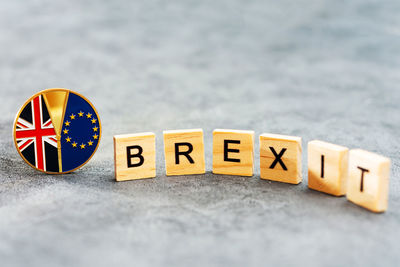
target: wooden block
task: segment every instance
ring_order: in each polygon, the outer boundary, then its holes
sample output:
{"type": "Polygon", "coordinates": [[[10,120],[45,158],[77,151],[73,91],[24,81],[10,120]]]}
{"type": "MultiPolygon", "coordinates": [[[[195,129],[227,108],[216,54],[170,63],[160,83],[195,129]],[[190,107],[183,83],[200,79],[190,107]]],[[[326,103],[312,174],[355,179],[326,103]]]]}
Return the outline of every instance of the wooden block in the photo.
{"type": "Polygon", "coordinates": [[[260,177],[264,179],[294,184],[299,184],[302,180],[302,159],[301,155],[302,151],[301,138],[299,137],[265,133],[260,136],[260,177]]]}
{"type": "Polygon", "coordinates": [[[374,212],[382,212],[386,210],[388,205],[388,191],[390,168],[390,159],[370,152],[359,149],[350,150],[349,157],[349,173],[347,191],[347,199],[354,203],[374,212]]]}
{"type": "Polygon", "coordinates": [[[308,143],[308,187],[312,189],[336,196],[341,196],[346,194],[346,190],[348,171],[348,148],[341,146],[317,140],[313,140],[308,143]]]}
{"type": "Polygon", "coordinates": [[[204,152],[203,129],[190,129],[188,130],[180,130],[164,131],[164,148],[166,168],[166,175],[177,175],[200,174],[205,174],[205,157],[204,152]]]}
{"type": "Polygon", "coordinates": [[[236,175],[245,176],[252,176],[253,174],[254,142],[254,131],[232,130],[217,129],[213,131],[213,173],[218,174],[236,175]]]}
{"type": "Polygon", "coordinates": [[[114,136],[114,153],[115,175],[116,181],[123,181],[146,178],[152,178],[156,176],[156,165],[155,134],[149,132],[147,133],[143,133],[120,135],[114,136]]]}

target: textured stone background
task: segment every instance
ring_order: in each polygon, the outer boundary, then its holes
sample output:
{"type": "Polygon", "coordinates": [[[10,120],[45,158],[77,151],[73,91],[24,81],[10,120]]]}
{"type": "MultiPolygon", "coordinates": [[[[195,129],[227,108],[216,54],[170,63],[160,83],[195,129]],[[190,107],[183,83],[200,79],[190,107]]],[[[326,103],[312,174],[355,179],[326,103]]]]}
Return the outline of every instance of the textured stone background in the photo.
{"type": "Polygon", "coordinates": [[[400,184],[399,177],[400,89],[400,2],[380,0],[326,1],[307,0],[201,1],[49,1],[2,1],[0,8],[0,115],[0,266],[112,266],[220,266],[302,265],[307,266],[397,266],[400,260],[400,184]],[[28,97],[41,89],[63,86],[83,93],[95,104],[102,118],[103,136],[98,152],[86,166],[72,174],[60,176],[43,175],[27,166],[16,152],[12,140],[12,125],[15,114],[28,97]],[[392,158],[389,210],[383,214],[373,214],[346,201],[307,189],[306,163],[306,143],[313,139],[320,139],[354,148],[363,148],[392,158]],[[296,135],[303,137],[303,183],[297,186],[259,180],[258,143],[256,147],[256,174],[251,178],[211,175],[211,133],[214,128],[229,128],[296,135]],[[113,134],[153,131],[157,134],[157,175],[155,179],[116,183],[113,178],[113,134]],[[207,175],[165,177],[162,149],[162,129],[204,128],[207,166],[207,175]]]}

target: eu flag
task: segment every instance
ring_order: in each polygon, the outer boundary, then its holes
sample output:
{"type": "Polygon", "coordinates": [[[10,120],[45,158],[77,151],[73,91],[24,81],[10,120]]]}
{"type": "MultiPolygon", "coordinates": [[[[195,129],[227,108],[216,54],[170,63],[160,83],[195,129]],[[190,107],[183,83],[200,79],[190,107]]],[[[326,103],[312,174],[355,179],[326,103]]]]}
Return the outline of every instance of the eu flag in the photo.
{"type": "Polygon", "coordinates": [[[97,148],[101,133],[99,117],[98,118],[94,109],[89,102],[82,97],[70,91],[68,98],[63,120],[61,136],[61,153],[62,171],[67,172],[72,171],[84,164],[91,158],[97,148]]]}

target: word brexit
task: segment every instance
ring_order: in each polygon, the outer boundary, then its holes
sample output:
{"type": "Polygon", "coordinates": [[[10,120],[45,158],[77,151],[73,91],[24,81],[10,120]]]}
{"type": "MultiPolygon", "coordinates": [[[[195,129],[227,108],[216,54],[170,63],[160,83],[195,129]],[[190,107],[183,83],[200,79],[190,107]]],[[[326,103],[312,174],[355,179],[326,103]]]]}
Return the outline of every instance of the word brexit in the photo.
{"type": "MultiPolygon", "coordinates": [[[[308,142],[308,187],[312,189],[336,196],[347,195],[347,199],[354,203],[374,212],[382,212],[386,210],[388,205],[388,188],[390,168],[390,159],[361,149],[349,149],[345,147],[321,141],[316,140],[308,142]]],[[[270,180],[293,184],[299,184],[302,180],[302,146],[301,137],[265,133],[259,136],[260,178],[270,180]]],[[[114,136],[114,153],[115,175],[116,181],[123,181],[146,178],[152,178],[156,176],[156,160],[155,133],[147,132],[114,136]]],[[[213,133],[213,153],[212,172],[216,174],[252,176],[254,169],[254,131],[215,129],[213,133]]],[[[203,129],[190,129],[188,130],[163,131],[166,175],[205,174],[205,163],[203,129]]]]}

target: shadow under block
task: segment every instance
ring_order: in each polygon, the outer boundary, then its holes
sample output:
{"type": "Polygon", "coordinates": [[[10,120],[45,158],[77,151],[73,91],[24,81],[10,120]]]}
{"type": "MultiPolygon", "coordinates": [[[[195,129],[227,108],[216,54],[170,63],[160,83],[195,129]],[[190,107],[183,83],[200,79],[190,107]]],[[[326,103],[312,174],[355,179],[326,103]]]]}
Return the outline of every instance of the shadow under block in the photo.
{"type": "Polygon", "coordinates": [[[265,133],[260,135],[260,178],[270,180],[293,184],[299,184],[302,180],[302,159],[301,154],[302,152],[301,137],[273,134],[265,133]]]}
{"type": "Polygon", "coordinates": [[[349,155],[349,173],[347,191],[347,199],[356,204],[374,212],[382,212],[386,210],[388,205],[388,192],[390,169],[390,159],[370,152],[359,149],[350,150],[349,155]]]}
{"type": "Polygon", "coordinates": [[[336,196],[342,196],[346,194],[346,190],[348,171],[348,148],[341,146],[317,140],[313,140],[308,143],[308,187],[312,189],[336,196]]]}
{"type": "Polygon", "coordinates": [[[213,132],[213,173],[220,174],[246,176],[253,176],[254,147],[254,131],[216,129],[213,132]]]}
{"type": "Polygon", "coordinates": [[[164,138],[164,147],[166,170],[166,175],[177,175],[200,174],[205,174],[205,157],[204,152],[203,129],[191,129],[189,130],[181,130],[165,131],[163,132],[164,138]]]}
{"type": "Polygon", "coordinates": [[[114,136],[114,154],[115,176],[116,181],[123,181],[146,178],[152,178],[156,176],[156,161],[155,138],[155,133],[138,133],[134,134],[118,135],[114,136]]]}

